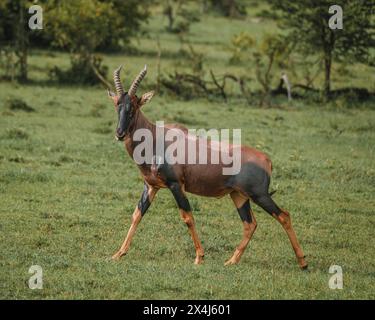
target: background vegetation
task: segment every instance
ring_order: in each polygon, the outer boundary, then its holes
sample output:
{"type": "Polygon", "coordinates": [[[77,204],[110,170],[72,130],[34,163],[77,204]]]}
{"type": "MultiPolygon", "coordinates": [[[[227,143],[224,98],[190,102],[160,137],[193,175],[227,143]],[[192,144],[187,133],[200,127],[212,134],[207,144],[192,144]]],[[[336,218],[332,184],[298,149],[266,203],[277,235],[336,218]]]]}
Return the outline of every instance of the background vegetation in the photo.
{"type": "MultiPolygon", "coordinates": [[[[362,53],[345,56],[336,46],[331,62],[330,85],[327,93],[324,51],[297,45],[293,39],[314,37],[315,28],[295,34],[296,28],[285,21],[285,11],[272,1],[125,1],[42,1],[38,1],[44,9],[44,30],[29,31],[26,27],[27,8],[31,2],[0,0],[0,282],[0,298],[127,299],[222,299],[288,298],[295,299],[374,299],[375,262],[373,250],[375,172],[374,163],[375,130],[372,19],[364,2],[347,9],[363,11],[364,23],[357,28],[348,18],[343,25],[360,34],[359,43],[351,43],[362,53]],[[136,234],[131,250],[119,263],[107,260],[119,247],[130,223],[130,217],[143,189],[141,177],[120,143],[113,140],[116,116],[103,88],[109,85],[111,71],[124,62],[123,81],[127,87],[146,62],[150,70],[139,91],[157,89],[157,95],[144,111],[150,119],[181,123],[192,128],[241,128],[243,142],[269,153],[274,165],[272,188],[278,191],[274,196],[277,202],[291,212],[296,229],[310,265],[310,272],[299,271],[287,238],[281,227],[258,207],[254,208],[259,227],[239,265],[225,268],[223,262],[230,257],[242,234],[241,223],[229,198],[219,200],[189,196],[206,253],[205,265],[195,267],[193,245],[172,197],[167,190],[160,191],[136,234]],[[29,267],[35,264],[42,265],[44,273],[44,290],[30,290],[27,285],[29,267]],[[342,265],[344,273],[344,290],[332,290],[328,288],[329,268],[333,264],[342,265]],[[292,100],[288,100],[285,83],[279,79],[286,74],[292,86],[292,100]]],[[[322,9],[309,7],[311,21],[322,9]]],[[[302,19],[298,12],[304,8],[302,0],[292,16],[302,19]]],[[[348,3],[343,1],[344,18],[348,3]]]]}

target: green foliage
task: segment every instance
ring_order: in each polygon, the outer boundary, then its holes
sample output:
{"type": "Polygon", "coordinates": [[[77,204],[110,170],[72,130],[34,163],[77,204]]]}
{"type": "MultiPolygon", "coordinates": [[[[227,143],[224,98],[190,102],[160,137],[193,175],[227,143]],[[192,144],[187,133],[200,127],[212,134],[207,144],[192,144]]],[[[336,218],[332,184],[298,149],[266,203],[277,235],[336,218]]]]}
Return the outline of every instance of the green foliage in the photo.
{"type": "Polygon", "coordinates": [[[129,48],[131,39],[133,37],[145,34],[145,31],[142,25],[147,24],[150,13],[150,6],[157,0],[125,0],[127,1],[119,0],[101,0],[99,1],[105,4],[111,4],[115,15],[108,17],[111,19],[108,25],[109,36],[105,38],[103,43],[99,47],[100,50],[112,50],[118,48],[129,48]]]}
{"type": "MultiPolygon", "coordinates": [[[[16,77],[21,81],[26,81],[28,77],[27,61],[29,42],[29,35],[30,31],[27,24],[27,8],[31,5],[32,1],[24,0],[15,1],[7,0],[0,0],[0,46],[6,49],[2,50],[2,56],[5,53],[6,58],[11,58],[5,62],[5,78],[11,78],[12,80],[16,77]],[[16,71],[12,70],[11,72],[7,71],[11,68],[16,69],[16,71]]],[[[4,61],[0,64],[4,65],[4,61]]]]}
{"type": "Polygon", "coordinates": [[[62,70],[58,67],[52,68],[52,76],[60,82],[65,83],[76,83],[93,85],[100,81],[97,77],[94,68],[105,78],[108,69],[104,66],[101,66],[101,58],[93,55],[93,52],[106,42],[106,39],[111,36],[110,21],[116,21],[117,13],[114,9],[112,2],[105,3],[95,0],[89,1],[80,1],[55,3],[51,2],[48,18],[46,24],[50,29],[54,39],[54,44],[59,47],[67,49],[71,54],[71,67],[66,71],[62,70]]]}
{"type": "Polygon", "coordinates": [[[56,47],[67,49],[71,54],[71,66],[69,70],[65,71],[56,66],[52,71],[52,75],[58,80],[64,83],[71,83],[94,84],[99,82],[106,78],[107,71],[107,67],[101,65],[101,58],[92,54],[97,50],[119,46],[129,46],[128,42],[130,37],[136,34],[139,30],[140,25],[147,17],[147,10],[141,9],[141,4],[146,4],[150,1],[139,2],[133,1],[124,2],[115,0],[111,1],[92,0],[88,1],[82,1],[60,2],[51,0],[48,4],[48,16],[46,20],[46,26],[53,35],[53,42],[56,47]]]}
{"type": "Polygon", "coordinates": [[[88,1],[66,1],[57,3],[51,2],[46,19],[46,28],[50,29],[54,36],[54,44],[59,47],[68,49],[71,52],[77,53],[80,52],[92,52],[100,46],[110,34],[109,26],[111,21],[115,19],[115,13],[111,3],[103,3],[97,0],[92,0],[88,1]]]}
{"type": "MultiPolygon", "coordinates": [[[[39,47],[53,47],[67,50],[71,53],[82,55],[79,59],[81,61],[90,54],[98,50],[111,50],[121,48],[128,48],[130,44],[130,38],[141,32],[141,24],[147,20],[148,14],[148,5],[153,1],[149,0],[129,0],[125,1],[117,0],[106,1],[102,0],[70,1],[48,0],[41,0],[37,3],[43,7],[43,20],[44,26],[43,30],[29,30],[28,25],[28,8],[35,2],[26,0],[15,1],[7,0],[0,0],[0,43],[2,48],[0,64],[4,69],[2,77],[8,79],[18,78],[22,80],[27,80],[27,59],[30,46],[39,47]],[[13,70],[16,66],[17,72],[13,70]]],[[[85,79],[90,71],[87,67],[89,60],[82,65],[83,83],[88,83],[85,79]]],[[[75,75],[77,67],[73,57],[71,74],[75,75]]]]}
{"type": "Polygon", "coordinates": [[[210,4],[213,9],[217,12],[227,17],[236,18],[242,17],[247,14],[246,13],[246,1],[242,0],[210,0],[210,4]]]}
{"type": "Polygon", "coordinates": [[[14,0],[0,0],[0,39],[1,43],[8,42],[14,42],[18,36],[20,27],[27,31],[27,19],[20,20],[20,16],[21,10],[24,15],[24,19],[26,17],[27,8],[32,4],[32,1],[24,0],[12,1],[14,0]]]}
{"type": "Polygon", "coordinates": [[[275,35],[265,34],[260,41],[256,41],[249,33],[243,32],[240,33],[232,38],[232,45],[231,49],[232,55],[230,61],[233,63],[239,63],[247,65],[255,65],[255,71],[256,77],[262,88],[263,92],[260,105],[261,103],[262,106],[267,99],[268,106],[270,97],[271,85],[276,75],[275,67],[279,68],[276,70],[287,69],[289,65],[289,57],[291,52],[291,48],[286,38],[279,35],[275,35]]]}
{"type": "Polygon", "coordinates": [[[308,0],[297,1],[289,0],[284,1],[270,0],[273,8],[281,12],[280,22],[280,26],[289,31],[290,39],[296,43],[296,48],[306,55],[321,55],[325,68],[325,78],[324,91],[327,97],[330,92],[331,67],[333,61],[343,61],[369,63],[370,48],[374,46],[374,29],[371,20],[371,16],[373,8],[371,1],[358,1],[344,0],[339,3],[343,11],[343,29],[331,30],[327,24],[331,16],[328,11],[333,1],[325,0],[312,2],[308,0]]]}
{"type": "Polygon", "coordinates": [[[79,47],[85,47],[91,50],[111,51],[130,47],[130,39],[138,34],[142,32],[141,24],[146,22],[149,15],[148,7],[154,0],[129,0],[125,1],[117,0],[108,0],[65,1],[51,0],[41,0],[40,2],[44,9],[44,17],[46,28],[41,32],[35,32],[31,33],[32,44],[36,46],[48,47],[53,46],[60,48],[71,50],[79,50],[79,47]]]}
{"type": "Polygon", "coordinates": [[[276,12],[272,10],[267,9],[263,9],[255,15],[258,17],[264,19],[270,19],[275,20],[279,18],[276,12]]]}
{"type": "Polygon", "coordinates": [[[256,43],[256,40],[249,33],[245,32],[242,32],[237,35],[233,36],[232,40],[231,41],[232,46],[231,47],[232,56],[230,60],[233,63],[238,63],[247,62],[253,50],[256,43]]]}
{"type": "Polygon", "coordinates": [[[288,29],[298,44],[300,49],[307,53],[311,53],[318,49],[322,53],[325,49],[331,51],[333,56],[339,60],[367,62],[369,55],[369,51],[373,43],[373,34],[374,30],[371,22],[372,4],[368,1],[356,1],[344,0],[339,3],[343,10],[343,30],[337,29],[335,30],[329,29],[328,22],[332,15],[328,11],[329,7],[333,4],[328,0],[313,2],[306,0],[302,1],[271,1],[274,8],[282,11],[281,22],[281,26],[288,29]]]}
{"type": "Polygon", "coordinates": [[[61,83],[70,84],[81,84],[94,85],[100,83],[100,79],[98,79],[96,72],[99,72],[104,78],[108,72],[108,67],[103,65],[102,64],[102,57],[98,55],[92,55],[86,54],[80,53],[82,54],[71,54],[71,65],[68,70],[64,70],[56,66],[50,71],[51,78],[61,83]]]}

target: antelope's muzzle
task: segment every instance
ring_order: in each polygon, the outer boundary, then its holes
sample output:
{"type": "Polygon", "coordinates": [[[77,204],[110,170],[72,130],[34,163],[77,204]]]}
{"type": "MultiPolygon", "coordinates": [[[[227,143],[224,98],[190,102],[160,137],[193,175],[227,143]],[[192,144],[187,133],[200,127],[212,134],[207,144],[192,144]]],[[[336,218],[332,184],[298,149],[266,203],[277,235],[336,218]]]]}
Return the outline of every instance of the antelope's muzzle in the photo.
{"type": "Polygon", "coordinates": [[[115,139],[118,141],[123,141],[125,137],[126,134],[125,131],[121,130],[121,128],[119,128],[116,130],[115,139]]]}

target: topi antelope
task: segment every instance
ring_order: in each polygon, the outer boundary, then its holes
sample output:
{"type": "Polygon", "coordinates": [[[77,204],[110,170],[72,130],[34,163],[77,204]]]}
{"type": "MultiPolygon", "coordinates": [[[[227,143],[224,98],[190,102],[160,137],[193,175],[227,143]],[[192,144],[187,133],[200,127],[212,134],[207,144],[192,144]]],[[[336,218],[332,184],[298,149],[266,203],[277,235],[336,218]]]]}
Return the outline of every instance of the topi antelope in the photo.
{"type": "MultiPolygon", "coordinates": [[[[127,253],[137,227],[160,188],[168,188],[173,195],[179,208],[182,220],[186,223],[194,244],[196,253],[195,264],[203,263],[204,252],[196,230],[194,220],[186,193],[189,192],[198,195],[219,198],[229,194],[235,205],[243,224],[243,238],[230,259],[226,261],[225,265],[238,263],[257,226],[253,211],[250,206],[250,199],[262,208],[278,221],[286,231],[297,258],[299,266],[303,269],[307,269],[307,263],[292,226],[289,213],[276,205],[268,191],[272,167],[270,159],[263,153],[257,150],[246,146],[229,144],[230,151],[241,150],[241,168],[237,174],[229,175],[223,175],[222,170],[225,165],[221,161],[217,164],[185,164],[178,163],[172,164],[155,164],[156,154],[154,150],[151,156],[154,160],[138,165],[144,180],[144,188],[139,202],[134,211],[130,228],[121,247],[112,257],[115,261],[127,253]]],[[[113,100],[118,116],[118,122],[115,135],[117,140],[123,141],[130,156],[134,160],[134,151],[141,142],[133,137],[138,129],[150,130],[155,147],[157,127],[146,118],[141,109],[154,95],[153,91],[144,94],[139,99],[136,95],[137,88],[147,72],[146,66],[135,79],[127,92],[124,91],[120,78],[121,66],[113,72],[116,94],[108,90],[109,97],[113,100]]],[[[165,137],[170,130],[180,129],[183,133],[182,139],[192,139],[186,128],[176,124],[164,125],[162,133],[165,137]]],[[[212,145],[206,145],[208,159],[212,154],[212,145]]]]}

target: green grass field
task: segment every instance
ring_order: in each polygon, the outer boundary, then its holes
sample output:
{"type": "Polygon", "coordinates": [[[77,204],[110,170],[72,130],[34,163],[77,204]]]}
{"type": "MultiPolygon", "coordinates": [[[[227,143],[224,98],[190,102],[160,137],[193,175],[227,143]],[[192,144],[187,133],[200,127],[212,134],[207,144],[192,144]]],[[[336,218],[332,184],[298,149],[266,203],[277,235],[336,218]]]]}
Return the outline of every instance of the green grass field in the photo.
{"type": "MultiPolygon", "coordinates": [[[[34,51],[30,58],[30,77],[35,81],[27,85],[0,83],[0,298],[7,299],[375,299],[375,258],[373,245],[375,221],[375,177],[374,156],[375,134],[375,110],[370,103],[365,106],[343,106],[337,102],[326,105],[311,105],[300,100],[289,104],[282,100],[279,108],[262,109],[234,100],[227,103],[202,100],[182,101],[166,96],[157,96],[143,110],[150,119],[181,123],[193,128],[242,128],[242,142],[264,151],[270,155],[274,168],[271,190],[276,189],[275,200],[291,213],[296,231],[309,263],[309,272],[300,271],[286,235],[280,225],[260,208],[253,205],[258,224],[258,228],[239,265],[224,268],[224,261],[231,256],[242,235],[242,224],[229,197],[221,200],[190,196],[198,231],[205,249],[205,263],[200,266],[193,265],[195,254],[192,242],[171,194],[166,190],[161,190],[140,225],[129,253],[118,262],[108,260],[121,244],[129,226],[131,215],[143,189],[143,182],[135,164],[131,162],[122,144],[114,141],[116,114],[103,88],[62,86],[46,83],[48,69],[54,65],[69,66],[69,57],[65,54],[34,51]],[[329,290],[329,267],[334,264],[342,266],[344,275],[344,289],[329,290]],[[29,269],[32,265],[43,266],[43,290],[28,289],[29,269]],[[10,109],[7,102],[10,97],[21,98],[33,108],[34,112],[10,109]]],[[[256,24],[249,15],[247,20],[230,22],[225,18],[209,17],[192,27],[191,42],[207,54],[206,63],[216,67],[219,71],[236,70],[251,72],[251,66],[231,66],[226,62],[230,54],[224,49],[233,35],[243,30],[261,35],[264,30],[271,32],[275,26],[271,23],[256,24]],[[218,36],[217,29],[221,27],[224,32],[218,36]]],[[[180,58],[177,53],[179,46],[175,37],[161,30],[166,23],[157,12],[148,27],[151,32],[149,37],[134,43],[144,54],[129,56],[118,54],[104,56],[104,62],[112,70],[121,63],[125,64],[124,81],[127,86],[146,62],[149,66],[149,74],[139,90],[143,93],[152,87],[156,72],[155,34],[159,34],[164,54],[161,67],[172,70],[180,58]]],[[[367,70],[348,79],[346,83],[375,89],[371,72],[367,70]]],[[[333,86],[338,86],[343,80],[334,78],[333,86]]],[[[363,66],[352,66],[352,70],[362,70],[363,66]]]]}

